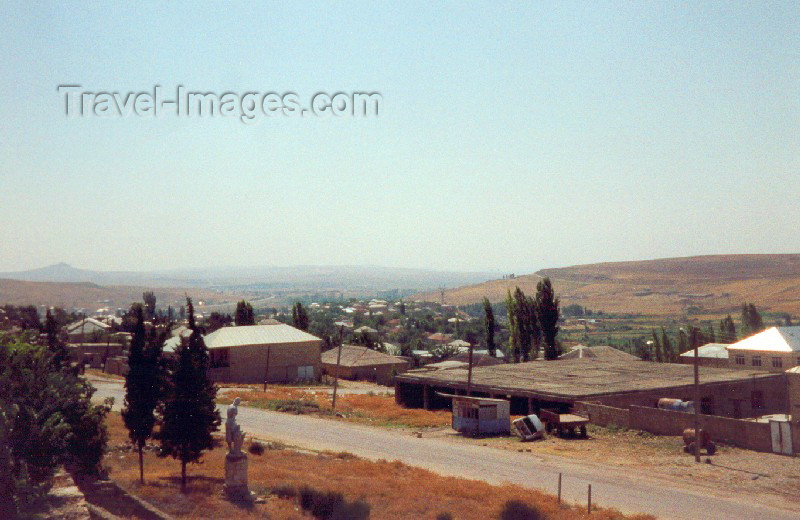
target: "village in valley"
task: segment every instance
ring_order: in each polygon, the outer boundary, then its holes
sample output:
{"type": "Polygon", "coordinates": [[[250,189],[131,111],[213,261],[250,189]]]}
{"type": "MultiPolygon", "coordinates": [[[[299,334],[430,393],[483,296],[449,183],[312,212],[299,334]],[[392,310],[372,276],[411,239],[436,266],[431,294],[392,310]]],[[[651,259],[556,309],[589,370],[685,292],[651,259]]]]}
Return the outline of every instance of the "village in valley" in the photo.
{"type": "Polygon", "coordinates": [[[800,207],[796,185],[800,166],[800,1],[758,2],[322,2],[311,0],[288,2],[74,2],[7,0],[0,2],[0,87],[0,520],[723,520],[800,519],[800,207]]]}
{"type": "MultiPolygon", "coordinates": [[[[259,469],[262,457],[309,457],[307,448],[315,445],[319,458],[336,451],[352,451],[360,464],[374,464],[356,436],[353,443],[327,443],[325,429],[371,428],[378,437],[374,442],[432,442],[432,449],[473,449],[488,458],[513,455],[521,466],[551,455],[585,464],[602,464],[611,472],[647,471],[650,476],[715,492],[733,488],[742,493],[761,492],[764,505],[794,509],[798,489],[793,456],[800,448],[800,356],[800,331],[788,313],[761,314],[754,304],[744,303],[736,316],[685,315],[681,319],[594,311],[579,305],[562,305],[548,277],[540,280],[533,295],[526,295],[510,276],[505,300],[464,305],[447,304],[447,291],[438,291],[439,302],[386,290],[381,297],[302,301],[278,307],[254,307],[247,299],[209,310],[191,300],[163,305],[150,290],[128,309],[0,306],[0,334],[4,342],[36,344],[55,354],[64,370],[95,387],[89,394],[105,421],[106,455],[97,461],[101,478],[74,475],[88,510],[111,515],[194,515],[207,506],[224,516],[244,503],[251,514],[279,511],[307,492],[307,508],[341,507],[357,517],[404,506],[371,499],[370,483],[365,482],[355,503],[346,488],[319,499],[307,485],[294,488],[259,469]],[[216,481],[191,503],[173,503],[169,489],[147,478],[151,464],[162,478],[174,471],[161,456],[170,454],[182,462],[178,488],[197,494],[197,477],[216,481]],[[207,430],[192,442],[202,448],[187,457],[173,443],[187,440],[163,434],[191,423],[207,430]],[[205,394],[212,412],[205,426],[180,415],[191,411],[179,386],[193,396],[205,394]],[[205,383],[187,382],[179,374],[192,370],[191,352],[200,348],[205,383]],[[270,427],[273,414],[284,414],[289,422],[307,417],[323,423],[288,423],[289,438],[270,427]],[[253,430],[241,429],[232,410],[253,410],[244,414],[266,414],[253,430]],[[128,498],[120,505],[96,484],[109,476],[128,498]],[[191,463],[217,457],[227,442],[230,449],[223,466],[191,463]],[[139,439],[142,458],[124,449],[129,439],[139,439]],[[320,429],[307,438],[304,428],[320,429]]],[[[562,472],[550,472],[558,477],[556,504],[568,516],[584,514],[589,495],[576,500],[577,481],[561,488],[562,472]]],[[[609,493],[618,509],[618,496],[595,482],[595,512],[603,511],[603,493],[609,493]]],[[[404,462],[435,469],[435,450],[426,464],[412,457],[404,462]]],[[[524,477],[506,485],[527,487],[524,477]]],[[[621,508],[638,512],[633,501],[621,508]]],[[[458,475],[477,477],[462,469],[458,475]]]]}

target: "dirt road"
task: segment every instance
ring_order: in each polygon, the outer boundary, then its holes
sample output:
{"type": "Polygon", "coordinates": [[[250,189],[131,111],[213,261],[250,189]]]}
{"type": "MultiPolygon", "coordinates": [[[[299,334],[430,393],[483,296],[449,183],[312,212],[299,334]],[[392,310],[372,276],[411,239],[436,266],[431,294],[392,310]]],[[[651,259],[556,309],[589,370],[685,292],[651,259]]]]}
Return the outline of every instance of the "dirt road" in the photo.
{"type": "MultiPolygon", "coordinates": [[[[761,518],[797,518],[800,513],[760,504],[755,496],[727,496],[653,478],[644,471],[623,469],[549,455],[510,452],[431,438],[418,438],[407,433],[313,417],[292,415],[243,407],[239,411],[240,424],[246,433],[268,440],[277,440],[295,446],[318,450],[345,451],[365,458],[396,460],[443,474],[481,480],[497,484],[508,482],[555,493],[558,474],[563,473],[563,497],[570,502],[585,503],[588,483],[592,485],[593,503],[631,513],[638,512],[650,513],[662,518],[761,518]]],[[[115,397],[115,410],[122,404],[124,394],[121,382],[93,381],[98,390],[94,398],[115,397]]]]}

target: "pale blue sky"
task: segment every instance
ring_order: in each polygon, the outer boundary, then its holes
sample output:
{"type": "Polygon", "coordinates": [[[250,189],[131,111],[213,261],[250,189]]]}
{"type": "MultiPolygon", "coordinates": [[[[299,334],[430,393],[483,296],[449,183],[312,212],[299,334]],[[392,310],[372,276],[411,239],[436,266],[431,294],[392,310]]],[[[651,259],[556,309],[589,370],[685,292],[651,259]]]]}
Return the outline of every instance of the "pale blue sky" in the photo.
{"type": "Polygon", "coordinates": [[[274,264],[356,264],[515,272],[587,262],[718,253],[800,252],[800,187],[800,4],[795,2],[506,4],[482,3],[363,3],[265,5],[152,3],[134,8],[5,2],[0,9],[0,78],[3,98],[0,104],[0,270],[24,269],[61,261],[89,269],[137,269],[274,264]],[[380,91],[385,113],[377,119],[270,119],[249,127],[234,119],[66,118],[58,84],[76,83],[91,91],[142,91],[159,84],[169,93],[180,83],[192,91],[296,91],[303,102],[317,91],[380,91]]]}

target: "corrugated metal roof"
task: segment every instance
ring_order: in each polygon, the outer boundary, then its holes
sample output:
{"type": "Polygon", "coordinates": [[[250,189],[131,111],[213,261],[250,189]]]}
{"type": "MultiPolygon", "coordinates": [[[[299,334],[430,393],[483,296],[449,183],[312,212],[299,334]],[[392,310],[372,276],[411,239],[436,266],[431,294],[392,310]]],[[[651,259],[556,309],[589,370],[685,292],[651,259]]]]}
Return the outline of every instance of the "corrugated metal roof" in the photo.
{"type": "Polygon", "coordinates": [[[205,336],[205,343],[208,349],[255,345],[295,343],[321,340],[315,336],[286,324],[278,324],[274,325],[263,325],[241,326],[223,327],[205,336]]]}
{"type": "Polygon", "coordinates": [[[772,327],[768,329],[728,346],[728,350],[745,350],[779,352],[800,352],[800,326],[788,326],[786,327],[772,327]]]}

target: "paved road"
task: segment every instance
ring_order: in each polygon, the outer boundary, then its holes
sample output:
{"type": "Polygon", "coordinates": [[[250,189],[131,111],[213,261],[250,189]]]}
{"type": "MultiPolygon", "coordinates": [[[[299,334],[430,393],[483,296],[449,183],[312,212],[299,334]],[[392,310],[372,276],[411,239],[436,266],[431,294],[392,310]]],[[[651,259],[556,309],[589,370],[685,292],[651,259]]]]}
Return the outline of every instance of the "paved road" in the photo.
{"type": "MultiPolygon", "coordinates": [[[[720,496],[678,485],[673,482],[653,478],[643,471],[605,467],[601,465],[555,456],[513,452],[457,443],[441,439],[419,438],[400,432],[306,416],[297,416],[240,406],[239,421],[245,432],[267,440],[278,440],[298,447],[349,452],[366,458],[396,460],[443,474],[481,480],[495,484],[507,482],[555,493],[558,473],[563,473],[563,496],[567,501],[585,504],[588,483],[592,485],[593,503],[618,509],[624,512],[646,512],[664,518],[728,519],[733,518],[798,518],[800,511],[786,511],[758,504],[758,496],[720,496]]],[[[123,392],[121,383],[93,381],[98,390],[96,398],[115,397],[115,409],[122,404],[123,392]]]]}

